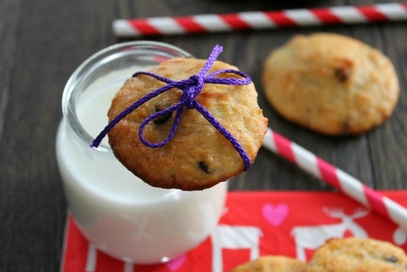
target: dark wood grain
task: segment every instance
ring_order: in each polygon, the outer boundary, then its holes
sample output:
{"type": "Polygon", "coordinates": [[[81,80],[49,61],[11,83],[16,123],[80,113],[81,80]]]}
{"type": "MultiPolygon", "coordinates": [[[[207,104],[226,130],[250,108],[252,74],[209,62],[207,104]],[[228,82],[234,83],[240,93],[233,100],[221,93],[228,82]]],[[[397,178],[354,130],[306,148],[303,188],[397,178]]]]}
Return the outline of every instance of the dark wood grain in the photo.
{"type": "Polygon", "coordinates": [[[0,65],[0,136],[0,140],[4,129],[4,120],[6,115],[6,111],[8,103],[8,98],[10,91],[10,84],[15,62],[15,53],[14,49],[16,45],[17,28],[20,17],[21,1],[2,1],[0,4],[0,58],[2,65],[0,65]]]}
{"type": "MultiPolygon", "coordinates": [[[[175,0],[164,1],[134,0],[106,1],[102,4],[96,1],[0,0],[0,253],[0,271],[59,271],[67,206],[55,158],[55,138],[58,125],[62,116],[60,107],[62,93],[66,81],[79,64],[96,51],[115,43],[123,41],[114,37],[111,29],[112,20],[118,18],[172,16],[211,13],[230,13],[244,11],[343,5],[355,5],[403,1],[365,1],[361,0],[331,1],[280,1],[194,0],[187,1],[175,0]]],[[[161,37],[149,37],[145,39],[166,42],[180,47],[200,58],[206,58],[215,44],[224,45],[224,51],[218,59],[234,64],[251,76],[259,92],[259,102],[273,129],[376,189],[405,189],[407,185],[407,69],[407,24],[402,22],[350,26],[346,25],[222,33],[161,37]],[[295,34],[308,34],[322,31],[328,31],[349,35],[383,51],[394,63],[400,80],[401,92],[399,102],[393,114],[383,125],[357,137],[326,137],[291,124],[276,114],[264,98],[260,80],[263,61],[271,50],[285,43],[295,34]]],[[[232,179],[230,183],[230,190],[333,190],[329,186],[267,150],[261,149],[257,159],[250,170],[232,179]]]]}

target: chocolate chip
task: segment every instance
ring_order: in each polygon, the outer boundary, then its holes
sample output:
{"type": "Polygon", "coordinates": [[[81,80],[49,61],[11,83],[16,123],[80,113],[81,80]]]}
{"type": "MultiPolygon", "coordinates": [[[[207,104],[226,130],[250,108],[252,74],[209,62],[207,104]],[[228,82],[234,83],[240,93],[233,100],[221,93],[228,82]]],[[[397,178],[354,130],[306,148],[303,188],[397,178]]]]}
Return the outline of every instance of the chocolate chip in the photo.
{"type": "Polygon", "coordinates": [[[351,73],[351,69],[347,67],[337,67],[339,68],[335,69],[335,76],[340,82],[344,82],[350,77],[351,73]]]}
{"type": "Polygon", "coordinates": [[[340,82],[344,82],[348,80],[347,79],[351,77],[353,64],[351,61],[347,60],[344,60],[334,68],[334,75],[340,82]]]}
{"type": "Polygon", "coordinates": [[[385,259],[385,260],[389,262],[396,263],[398,260],[399,259],[395,256],[390,256],[385,259]]]}
{"type": "MultiPolygon", "coordinates": [[[[172,112],[165,114],[158,117],[153,120],[154,123],[159,125],[163,124],[169,120],[172,116],[172,112]]],[[[166,108],[160,105],[155,105],[155,111],[158,112],[159,112],[165,109],[166,108]]]]}
{"type": "Polygon", "coordinates": [[[209,174],[209,170],[208,167],[204,161],[200,161],[198,164],[199,168],[207,174],[209,174]]]}

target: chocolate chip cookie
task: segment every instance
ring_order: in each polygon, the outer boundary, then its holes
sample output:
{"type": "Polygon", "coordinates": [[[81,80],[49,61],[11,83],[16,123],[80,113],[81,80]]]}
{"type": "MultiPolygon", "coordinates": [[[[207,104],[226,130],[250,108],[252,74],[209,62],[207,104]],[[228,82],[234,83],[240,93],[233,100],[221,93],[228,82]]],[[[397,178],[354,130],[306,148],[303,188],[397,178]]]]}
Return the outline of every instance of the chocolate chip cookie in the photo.
{"type": "Polygon", "coordinates": [[[281,256],[275,255],[277,256],[262,256],[255,260],[242,264],[231,270],[231,272],[306,272],[307,264],[303,262],[289,257],[281,256]]]}
{"type": "MultiPolygon", "coordinates": [[[[119,122],[109,133],[109,142],[115,155],[124,166],[141,179],[152,186],[165,188],[178,188],[184,190],[195,190],[207,188],[242,172],[245,168],[241,157],[233,145],[196,109],[184,108],[178,127],[170,141],[163,146],[154,148],[147,146],[140,140],[139,133],[140,124],[148,117],[178,103],[184,91],[174,87],[148,101],[132,112],[119,122]]],[[[258,105],[257,94],[253,83],[244,85],[205,84],[196,99],[240,144],[248,156],[251,162],[253,162],[262,143],[267,127],[267,121],[258,105]]],[[[123,86],[113,99],[108,115],[110,121],[137,100],[167,84],[148,75],[139,75],[126,81],[123,86]]],[[[149,72],[175,81],[186,79],[200,72],[206,61],[192,58],[176,58],[164,62],[157,66],[150,69],[149,72]]],[[[143,136],[148,142],[155,143],[161,142],[170,134],[175,118],[175,113],[168,113],[153,120],[144,127],[143,136]]],[[[221,61],[215,61],[210,69],[209,73],[224,69],[238,69],[221,61]]],[[[223,73],[216,77],[239,79],[241,76],[231,73],[223,73]]]]}
{"type": "Polygon", "coordinates": [[[337,34],[327,33],[319,33],[308,36],[299,35],[294,37],[286,44],[274,50],[267,58],[264,63],[262,79],[263,89],[268,100],[276,111],[286,119],[320,133],[331,135],[357,135],[383,123],[391,114],[396,105],[399,95],[399,85],[397,75],[390,59],[377,50],[358,40],[337,34]]]}
{"type": "Polygon", "coordinates": [[[363,238],[349,237],[351,238],[335,239],[329,240],[315,252],[310,262],[306,271],[310,272],[329,271],[333,272],[360,271],[367,271],[388,272],[386,271],[398,272],[407,271],[407,257],[404,251],[400,248],[388,242],[376,240],[371,238],[363,238]]]}

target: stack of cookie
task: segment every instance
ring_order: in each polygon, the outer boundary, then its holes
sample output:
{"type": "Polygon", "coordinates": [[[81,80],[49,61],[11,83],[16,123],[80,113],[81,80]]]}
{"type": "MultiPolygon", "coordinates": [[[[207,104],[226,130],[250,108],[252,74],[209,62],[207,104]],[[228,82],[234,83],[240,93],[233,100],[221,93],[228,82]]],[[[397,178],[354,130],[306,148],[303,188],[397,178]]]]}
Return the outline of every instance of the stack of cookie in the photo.
{"type": "Polygon", "coordinates": [[[239,266],[233,269],[232,272],[318,272],[322,271],[337,272],[365,272],[370,271],[391,272],[407,272],[407,256],[402,249],[390,243],[369,238],[362,238],[350,237],[352,238],[333,239],[329,240],[322,246],[316,250],[310,262],[307,264],[296,259],[282,256],[265,256],[239,266]]]}

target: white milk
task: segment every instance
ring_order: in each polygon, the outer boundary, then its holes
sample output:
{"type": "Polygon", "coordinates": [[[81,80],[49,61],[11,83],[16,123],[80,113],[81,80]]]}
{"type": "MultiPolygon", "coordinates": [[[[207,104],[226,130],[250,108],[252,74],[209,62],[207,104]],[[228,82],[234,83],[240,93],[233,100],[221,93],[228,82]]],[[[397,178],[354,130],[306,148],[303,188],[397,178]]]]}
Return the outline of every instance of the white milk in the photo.
{"type": "MultiPolygon", "coordinates": [[[[161,262],[178,256],[193,248],[206,239],[220,218],[224,204],[226,192],[226,183],[222,183],[212,188],[203,191],[191,192],[154,188],[144,183],[121,165],[113,155],[104,153],[89,147],[90,143],[84,143],[67,124],[64,118],[60,125],[57,137],[57,158],[70,211],[82,232],[96,247],[117,258],[144,264],[161,262]]],[[[76,110],[79,122],[92,137],[96,137],[107,124],[107,113],[112,98],[122,85],[125,79],[130,77],[139,68],[133,67],[109,73],[97,79],[94,83],[87,87],[76,104],[76,110]]],[[[107,136],[103,143],[107,144],[107,136]]]]}

